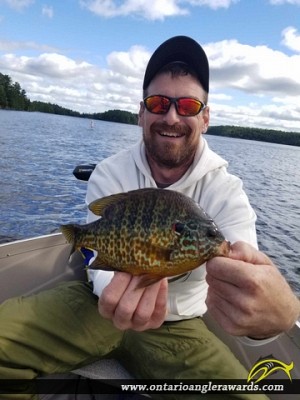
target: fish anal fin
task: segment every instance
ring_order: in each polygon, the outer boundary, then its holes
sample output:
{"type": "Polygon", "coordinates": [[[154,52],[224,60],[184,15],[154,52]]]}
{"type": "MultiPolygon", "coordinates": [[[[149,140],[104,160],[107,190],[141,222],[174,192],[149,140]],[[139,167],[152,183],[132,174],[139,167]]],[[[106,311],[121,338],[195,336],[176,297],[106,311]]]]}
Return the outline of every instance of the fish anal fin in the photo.
{"type": "Polygon", "coordinates": [[[155,283],[156,283],[162,279],[164,278],[162,276],[147,274],[142,274],[144,275],[140,275],[141,280],[140,281],[138,285],[137,284],[136,289],[145,288],[155,283]]]}
{"type": "Polygon", "coordinates": [[[98,255],[95,259],[88,267],[90,269],[94,269],[108,271],[115,271],[116,269],[109,266],[107,261],[100,256],[98,255]]]}

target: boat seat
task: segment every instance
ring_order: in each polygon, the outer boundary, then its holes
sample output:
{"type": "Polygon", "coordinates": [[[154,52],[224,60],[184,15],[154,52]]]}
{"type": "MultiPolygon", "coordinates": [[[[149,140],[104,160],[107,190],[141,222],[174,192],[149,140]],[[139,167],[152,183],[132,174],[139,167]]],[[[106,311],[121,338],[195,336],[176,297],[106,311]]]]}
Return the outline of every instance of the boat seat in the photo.
{"type": "Polygon", "coordinates": [[[85,378],[94,379],[112,380],[117,379],[115,380],[122,379],[134,379],[128,372],[117,360],[113,359],[104,359],[95,362],[86,366],[72,371],[73,374],[79,375],[85,378]]]}

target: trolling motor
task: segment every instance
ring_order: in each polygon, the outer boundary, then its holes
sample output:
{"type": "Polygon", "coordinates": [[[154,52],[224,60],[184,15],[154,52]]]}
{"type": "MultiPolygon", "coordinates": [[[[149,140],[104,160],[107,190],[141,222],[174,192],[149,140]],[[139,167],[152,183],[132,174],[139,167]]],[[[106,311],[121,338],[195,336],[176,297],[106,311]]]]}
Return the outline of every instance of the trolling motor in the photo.
{"type": "Polygon", "coordinates": [[[90,176],[95,168],[96,166],[96,164],[87,164],[85,165],[80,165],[76,166],[74,170],[73,169],[73,174],[78,180],[87,181],[89,180],[90,176]]]}

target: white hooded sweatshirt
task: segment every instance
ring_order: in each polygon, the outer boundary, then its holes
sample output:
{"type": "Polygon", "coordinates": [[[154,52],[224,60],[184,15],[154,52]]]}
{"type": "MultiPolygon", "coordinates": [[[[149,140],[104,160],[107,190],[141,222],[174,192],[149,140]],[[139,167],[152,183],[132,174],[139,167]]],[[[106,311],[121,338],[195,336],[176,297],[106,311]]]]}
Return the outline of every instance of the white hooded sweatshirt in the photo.
{"type": "MultiPolygon", "coordinates": [[[[193,198],[207,213],[215,222],[227,240],[233,243],[239,240],[247,242],[257,247],[255,223],[256,216],[242,187],[242,181],[227,172],[228,163],[209,148],[206,140],[202,137],[201,144],[195,156],[193,164],[181,179],[166,189],[175,190],[193,198]]],[[[157,187],[156,183],[153,178],[146,158],[144,142],[140,141],[132,147],[104,160],[97,165],[89,180],[86,198],[86,204],[90,203],[96,199],[113,194],[148,187],[157,187]]],[[[187,319],[203,315],[206,311],[207,284],[205,279],[206,271],[204,264],[183,277],[169,283],[168,308],[167,321],[187,319]]],[[[90,270],[90,275],[94,285],[94,293],[99,296],[104,288],[112,280],[113,272],[90,270]]],[[[87,222],[91,222],[99,218],[89,211],[87,222]]]]}

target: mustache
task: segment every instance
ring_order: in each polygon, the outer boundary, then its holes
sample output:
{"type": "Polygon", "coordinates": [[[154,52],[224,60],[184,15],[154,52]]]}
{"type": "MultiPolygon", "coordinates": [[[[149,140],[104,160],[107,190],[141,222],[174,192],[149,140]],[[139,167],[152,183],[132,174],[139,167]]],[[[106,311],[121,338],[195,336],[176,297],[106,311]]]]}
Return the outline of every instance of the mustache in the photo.
{"type": "Polygon", "coordinates": [[[188,126],[178,123],[171,125],[168,124],[164,122],[154,122],[151,126],[151,132],[166,132],[180,134],[184,134],[186,135],[190,133],[192,131],[191,130],[188,126]]]}

